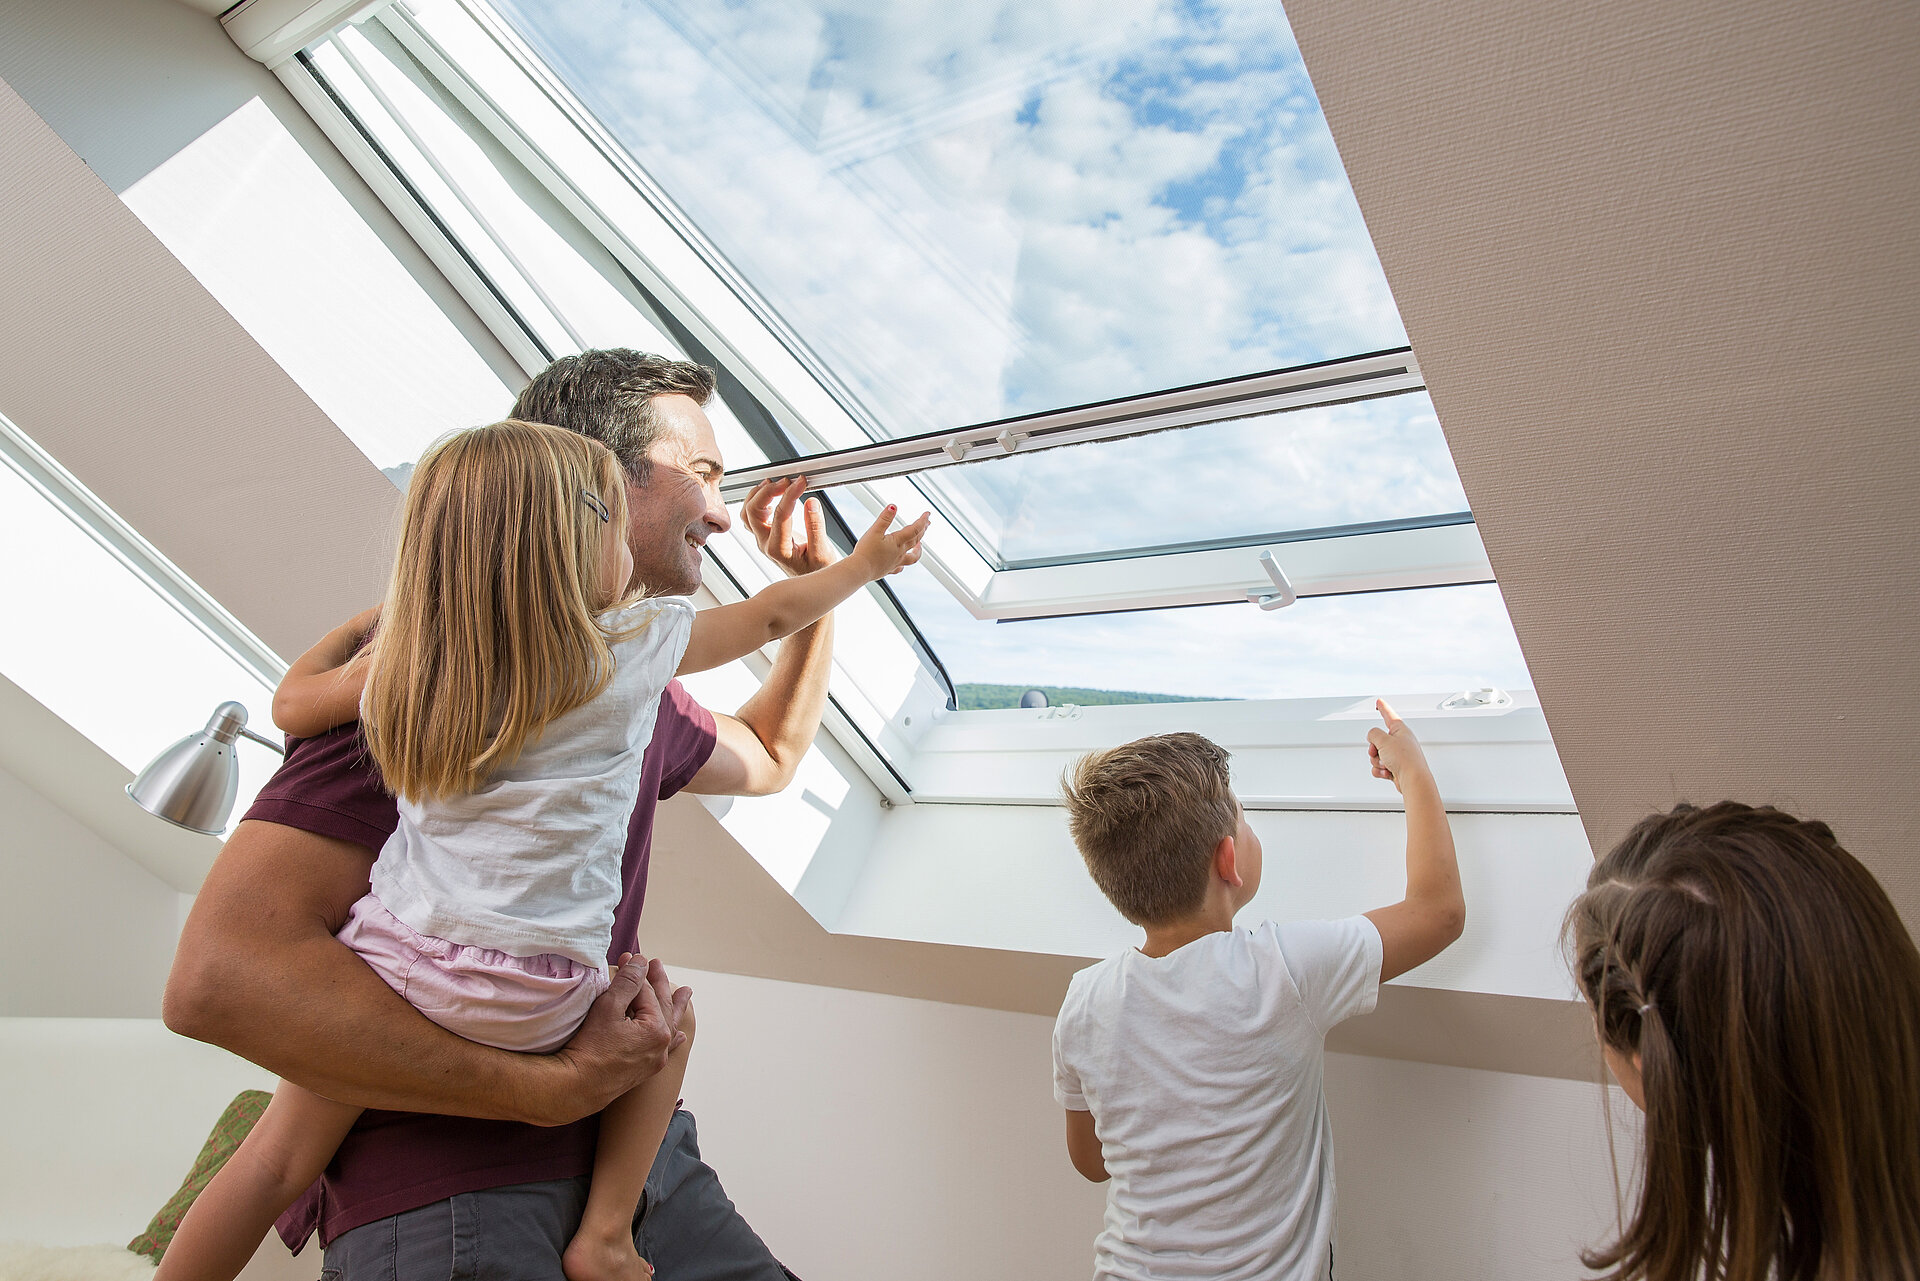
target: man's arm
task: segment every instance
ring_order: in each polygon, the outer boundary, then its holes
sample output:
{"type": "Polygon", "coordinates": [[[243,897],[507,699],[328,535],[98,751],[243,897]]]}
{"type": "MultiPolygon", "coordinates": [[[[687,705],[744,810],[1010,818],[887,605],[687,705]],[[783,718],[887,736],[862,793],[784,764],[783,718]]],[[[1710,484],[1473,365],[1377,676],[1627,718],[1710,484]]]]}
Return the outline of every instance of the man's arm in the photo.
{"type": "MultiPolygon", "coordinates": [[[[816,735],[826,704],[833,649],[833,619],[831,614],[780,642],[768,679],[734,716],[715,714],[716,742],[712,753],[684,790],[711,795],[772,795],[788,786],[816,735]]],[[[804,542],[794,537],[791,518],[806,489],[805,478],[762,482],[742,504],[741,513],[762,551],[791,574],[806,574],[836,561],[817,500],[804,503],[804,542]]]]}
{"type": "Polygon", "coordinates": [[[1066,1115],[1067,1146],[1070,1159],[1076,1170],[1089,1181],[1097,1183],[1105,1181],[1110,1177],[1104,1163],[1102,1146],[1097,1136],[1093,1113],[1068,1108],[1066,1115]]]}
{"type": "Polygon", "coordinates": [[[241,822],[209,872],[183,930],[165,993],[164,1022],[177,1033],[221,1046],[327,1098],[362,1107],[456,1115],[554,1125],[589,1116],[664,1067],[683,993],[671,993],[659,963],[625,965],[569,1045],[552,1055],[521,1055],[472,1043],[434,1024],[392,990],[333,934],[367,888],[372,856],[362,846],[272,823],[241,822]]]}

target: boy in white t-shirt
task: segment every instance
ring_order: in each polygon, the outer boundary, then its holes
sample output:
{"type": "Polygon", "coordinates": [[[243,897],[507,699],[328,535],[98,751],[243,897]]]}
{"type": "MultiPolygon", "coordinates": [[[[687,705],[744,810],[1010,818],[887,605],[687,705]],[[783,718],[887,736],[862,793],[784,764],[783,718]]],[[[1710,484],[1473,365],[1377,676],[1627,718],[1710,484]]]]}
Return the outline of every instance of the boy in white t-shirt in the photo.
{"type": "Polygon", "coordinates": [[[1324,1036],[1337,1022],[1374,1009],[1380,983],[1431,958],[1460,936],[1466,912],[1443,804],[1417,740],[1385,703],[1377,703],[1386,725],[1367,734],[1373,775],[1393,781],[1406,802],[1408,889],[1403,902],[1347,919],[1235,928],[1232,917],[1258,890],[1262,850],[1229,786],[1226,751],[1195,733],[1146,738],[1083,758],[1065,786],[1071,831],[1094,879],[1123,915],[1146,930],[1145,944],[1077,973],[1063,1003],[1054,1033],[1055,1095],[1067,1111],[1067,1147],[1076,1170],[1095,1183],[1111,1178],[1104,1229],[1096,1240],[1095,1277],[1142,1281],[1329,1278],[1334,1224],[1333,1142],[1323,1089],[1324,1036]]]}

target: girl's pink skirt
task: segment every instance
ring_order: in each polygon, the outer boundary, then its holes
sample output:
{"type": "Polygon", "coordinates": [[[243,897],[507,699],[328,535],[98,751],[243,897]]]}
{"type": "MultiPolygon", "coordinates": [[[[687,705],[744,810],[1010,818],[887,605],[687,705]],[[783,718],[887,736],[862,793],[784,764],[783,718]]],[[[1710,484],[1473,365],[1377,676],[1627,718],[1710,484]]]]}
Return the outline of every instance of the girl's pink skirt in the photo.
{"type": "Polygon", "coordinates": [[[610,985],[605,971],[556,954],[521,958],[496,950],[458,944],[414,932],[369,894],[358,901],[337,937],[351,948],[400,995],[434,1022],[469,1040],[517,1052],[548,1052],[567,1042],[584,1019],[593,1001],[610,985]]]}

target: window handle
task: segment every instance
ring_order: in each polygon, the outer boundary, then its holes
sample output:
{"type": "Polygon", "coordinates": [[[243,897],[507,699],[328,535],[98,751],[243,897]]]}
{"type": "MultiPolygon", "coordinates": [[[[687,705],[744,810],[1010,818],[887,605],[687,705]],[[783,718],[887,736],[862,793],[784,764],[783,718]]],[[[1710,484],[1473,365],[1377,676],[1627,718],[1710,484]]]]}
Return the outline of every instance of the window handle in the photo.
{"type": "Polygon", "coordinates": [[[1271,550],[1261,552],[1259,562],[1274,586],[1272,591],[1260,591],[1248,593],[1247,599],[1267,611],[1277,610],[1294,604],[1298,599],[1297,593],[1276,560],[1271,550]]]}

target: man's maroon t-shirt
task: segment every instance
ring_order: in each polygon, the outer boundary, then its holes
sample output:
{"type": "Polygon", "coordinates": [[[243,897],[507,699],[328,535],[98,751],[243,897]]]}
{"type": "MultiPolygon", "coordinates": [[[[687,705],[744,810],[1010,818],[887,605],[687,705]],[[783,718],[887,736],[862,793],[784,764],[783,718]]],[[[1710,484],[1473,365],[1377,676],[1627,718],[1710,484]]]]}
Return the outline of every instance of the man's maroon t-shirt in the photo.
{"type": "MultiPolygon", "coordinates": [[[[317,1228],[323,1247],[344,1231],[463,1193],[522,1183],[590,1175],[597,1136],[598,1117],[559,1127],[369,1110],[361,1116],[322,1177],[277,1223],[282,1239],[297,1252],[317,1228]]],[[[376,854],[397,826],[397,810],[357,732],[351,725],[317,738],[291,741],[285,763],[260,793],[245,817],[358,843],[376,854]]],[[[715,720],[675,682],[663,694],[653,737],[643,759],[639,800],[630,820],[623,862],[624,893],[616,911],[609,962],[635,947],[647,878],[656,804],[681,790],[707,761],[716,743],[715,720]]]]}

